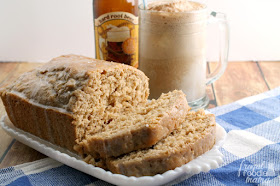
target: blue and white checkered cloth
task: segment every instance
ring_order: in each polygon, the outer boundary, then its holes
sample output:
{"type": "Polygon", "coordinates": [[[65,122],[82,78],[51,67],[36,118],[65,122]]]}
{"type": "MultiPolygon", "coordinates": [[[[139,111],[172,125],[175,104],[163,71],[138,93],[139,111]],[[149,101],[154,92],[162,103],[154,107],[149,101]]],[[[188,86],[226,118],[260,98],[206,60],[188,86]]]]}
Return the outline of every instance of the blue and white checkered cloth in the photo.
{"type": "MultiPolygon", "coordinates": [[[[224,127],[228,134],[227,138],[223,146],[220,150],[224,155],[224,162],[221,167],[210,171],[206,173],[201,173],[179,181],[174,185],[240,185],[280,185],[280,86],[276,89],[254,96],[243,99],[228,105],[222,106],[209,110],[211,112],[215,114],[217,123],[224,127]]],[[[3,169],[0,170],[0,185],[96,185],[110,185],[110,184],[76,170],[49,158],[3,169]]]]}

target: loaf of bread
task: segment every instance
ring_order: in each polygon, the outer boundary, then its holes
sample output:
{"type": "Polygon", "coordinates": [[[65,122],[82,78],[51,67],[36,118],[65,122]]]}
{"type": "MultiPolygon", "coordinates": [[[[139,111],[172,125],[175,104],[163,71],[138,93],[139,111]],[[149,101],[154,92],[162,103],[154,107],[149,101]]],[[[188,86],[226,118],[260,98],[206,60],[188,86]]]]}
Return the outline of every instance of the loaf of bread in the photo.
{"type": "MultiPolygon", "coordinates": [[[[212,148],[215,143],[216,129],[215,116],[212,114],[205,114],[203,110],[200,110],[196,112],[190,112],[188,113],[185,121],[167,137],[162,140],[152,147],[144,150],[139,150],[117,158],[106,158],[106,166],[111,172],[121,174],[128,176],[134,176],[138,177],[143,176],[150,176],[166,172],[189,162],[212,148]]],[[[90,159],[86,160],[90,163],[90,159]]]]}
{"type": "Polygon", "coordinates": [[[86,154],[90,154],[93,158],[105,158],[113,156],[117,156],[140,149],[146,148],[152,146],[162,139],[167,136],[184,121],[187,113],[190,109],[187,102],[185,94],[181,91],[175,90],[166,94],[162,94],[159,99],[150,101],[143,105],[136,107],[128,113],[121,113],[117,119],[113,120],[102,129],[101,132],[91,135],[90,134],[86,135],[84,140],[80,143],[84,148],[83,152],[86,154]]]}
{"type": "Polygon", "coordinates": [[[143,72],[133,67],[117,63],[103,61],[75,55],[66,55],[54,59],[44,65],[22,75],[15,82],[0,90],[0,94],[9,118],[16,127],[33,134],[41,138],[77,153],[87,162],[119,174],[130,176],[146,176],[158,174],[175,168],[188,162],[212,148],[215,142],[215,117],[202,111],[194,112],[189,112],[190,108],[187,103],[185,93],[177,90],[161,95],[160,99],[148,101],[149,90],[148,79],[143,72]]]}
{"type": "Polygon", "coordinates": [[[107,124],[122,112],[127,112],[134,109],[135,106],[145,104],[149,95],[148,80],[145,74],[133,67],[117,63],[103,61],[75,55],[66,55],[54,59],[50,62],[42,66],[24,74],[13,83],[7,87],[1,90],[0,94],[9,118],[15,126],[21,129],[60,146],[65,147],[72,151],[75,145],[83,140],[86,134],[94,134],[101,131],[107,124]]]}

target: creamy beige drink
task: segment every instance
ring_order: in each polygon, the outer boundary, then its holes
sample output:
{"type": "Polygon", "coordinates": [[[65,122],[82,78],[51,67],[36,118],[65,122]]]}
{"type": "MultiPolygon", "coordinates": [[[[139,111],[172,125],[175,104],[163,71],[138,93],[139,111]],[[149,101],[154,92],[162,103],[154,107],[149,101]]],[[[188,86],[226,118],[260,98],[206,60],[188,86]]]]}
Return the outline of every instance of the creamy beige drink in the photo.
{"type": "Polygon", "coordinates": [[[150,3],[147,10],[140,9],[140,28],[139,32],[140,36],[139,67],[150,79],[150,98],[158,98],[163,93],[176,89],[181,89],[187,96],[189,102],[195,101],[205,97],[206,75],[206,41],[206,27],[208,15],[205,6],[196,2],[184,1],[162,1],[158,2],[150,3]]]}

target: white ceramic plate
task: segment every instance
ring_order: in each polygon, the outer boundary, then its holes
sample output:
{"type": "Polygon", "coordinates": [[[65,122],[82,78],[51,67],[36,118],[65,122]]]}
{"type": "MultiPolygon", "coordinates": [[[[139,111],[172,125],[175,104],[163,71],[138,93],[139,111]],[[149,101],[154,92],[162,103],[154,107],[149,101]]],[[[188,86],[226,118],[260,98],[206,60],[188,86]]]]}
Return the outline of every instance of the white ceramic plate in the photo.
{"type": "Polygon", "coordinates": [[[52,158],[58,161],[83,172],[110,183],[118,185],[161,185],[170,182],[175,179],[185,174],[193,175],[202,172],[207,172],[211,169],[218,168],[223,161],[223,155],[219,150],[226,136],[226,132],[221,126],[217,124],[216,137],[216,142],[213,148],[209,151],[200,156],[188,163],[177,168],[173,170],[170,170],[164,173],[153,176],[133,177],[129,177],[122,175],[118,174],[114,174],[109,171],[106,171],[102,169],[88,164],[83,161],[75,154],[65,149],[52,144],[33,135],[29,133],[23,131],[13,126],[7,116],[2,116],[0,123],[1,127],[10,135],[19,141],[35,149],[43,154],[52,158]]]}

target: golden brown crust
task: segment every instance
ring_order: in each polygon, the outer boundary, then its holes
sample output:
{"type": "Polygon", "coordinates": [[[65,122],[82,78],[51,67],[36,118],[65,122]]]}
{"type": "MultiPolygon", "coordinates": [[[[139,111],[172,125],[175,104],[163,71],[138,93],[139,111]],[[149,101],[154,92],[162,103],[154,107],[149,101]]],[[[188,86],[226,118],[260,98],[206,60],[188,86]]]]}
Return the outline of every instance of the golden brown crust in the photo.
{"type": "Polygon", "coordinates": [[[7,92],[3,92],[1,95],[2,100],[9,118],[13,122],[14,126],[30,133],[37,136],[50,142],[66,148],[71,151],[74,151],[73,148],[76,138],[76,131],[71,114],[63,113],[57,111],[53,109],[46,109],[30,103],[29,101],[15,94],[7,92]]]}
{"type": "Polygon", "coordinates": [[[148,79],[142,71],[130,66],[118,63],[105,61],[76,55],[66,55],[55,58],[49,62],[26,73],[19,77],[18,80],[7,87],[7,91],[13,91],[22,93],[29,99],[33,99],[36,103],[65,109],[69,111],[73,111],[75,100],[69,103],[69,100],[76,98],[79,93],[79,90],[83,89],[88,86],[93,80],[96,84],[102,74],[118,72],[116,73],[128,73],[132,76],[138,77],[141,81],[143,87],[147,87],[142,92],[146,101],[149,93],[148,88],[148,79]]]}

